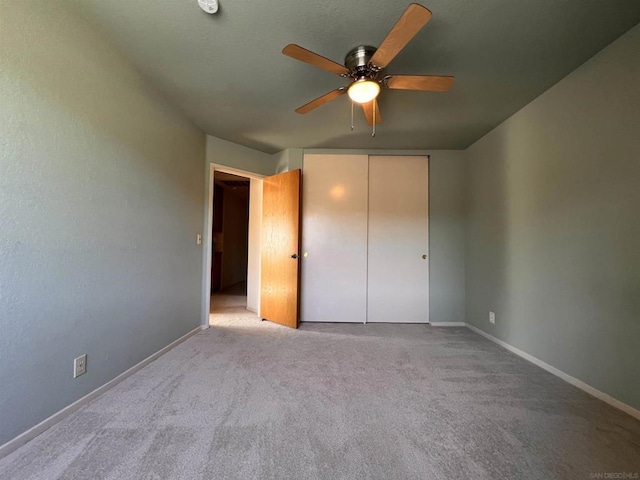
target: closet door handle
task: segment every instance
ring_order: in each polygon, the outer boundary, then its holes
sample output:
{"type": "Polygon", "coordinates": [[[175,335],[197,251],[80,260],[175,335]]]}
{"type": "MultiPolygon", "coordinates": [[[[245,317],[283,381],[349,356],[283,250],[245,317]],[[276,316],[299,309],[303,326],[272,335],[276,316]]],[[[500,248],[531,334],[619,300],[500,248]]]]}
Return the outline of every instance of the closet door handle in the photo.
{"type": "Polygon", "coordinates": [[[297,254],[293,254],[292,253],[291,258],[296,259],[298,258],[298,255],[297,254]]]}
{"type": "Polygon", "coordinates": [[[423,257],[421,258],[426,260],[428,257],[428,255],[424,254],[421,256],[423,257]]]}

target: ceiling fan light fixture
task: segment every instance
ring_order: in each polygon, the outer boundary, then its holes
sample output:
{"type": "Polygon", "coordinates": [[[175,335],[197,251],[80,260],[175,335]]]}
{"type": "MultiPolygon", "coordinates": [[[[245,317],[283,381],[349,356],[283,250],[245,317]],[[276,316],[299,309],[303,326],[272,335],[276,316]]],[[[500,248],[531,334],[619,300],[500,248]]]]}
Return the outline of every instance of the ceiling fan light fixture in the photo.
{"type": "Polygon", "coordinates": [[[366,78],[362,78],[357,80],[350,85],[348,90],[348,94],[352,101],[362,104],[368,103],[375,99],[380,92],[380,85],[376,82],[366,78]]]}

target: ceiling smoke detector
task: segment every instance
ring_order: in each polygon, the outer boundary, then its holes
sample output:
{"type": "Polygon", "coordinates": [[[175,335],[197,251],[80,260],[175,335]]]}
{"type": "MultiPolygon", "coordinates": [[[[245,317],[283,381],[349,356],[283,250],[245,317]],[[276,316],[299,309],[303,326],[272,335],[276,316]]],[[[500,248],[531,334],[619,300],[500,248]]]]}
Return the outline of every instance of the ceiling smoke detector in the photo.
{"type": "Polygon", "coordinates": [[[217,12],[218,10],[218,1],[216,0],[198,0],[198,3],[201,9],[205,12],[209,14],[213,14],[217,12]]]}

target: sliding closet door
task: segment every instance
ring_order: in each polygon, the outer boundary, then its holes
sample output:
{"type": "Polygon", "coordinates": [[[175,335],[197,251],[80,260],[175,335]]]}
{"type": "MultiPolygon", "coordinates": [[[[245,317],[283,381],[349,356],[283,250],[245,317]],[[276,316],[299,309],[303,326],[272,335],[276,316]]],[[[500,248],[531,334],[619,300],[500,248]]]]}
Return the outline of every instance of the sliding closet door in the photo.
{"type": "Polygon", "coordinates": [[[346,322],[364,322],[366,318],[367,276],[367,184],[368,155],[305,155],[303,169],[302,222],[301,297],[301,321],[346,322]]]}
{"type": "Polygon", "coordinates": [[[408,156],[370,156],[369,161],[369,215],[368,258],[368,322],[421,323],[428,323],[429,305],[428,220],[428,161],[426,157],[408,156]]]}

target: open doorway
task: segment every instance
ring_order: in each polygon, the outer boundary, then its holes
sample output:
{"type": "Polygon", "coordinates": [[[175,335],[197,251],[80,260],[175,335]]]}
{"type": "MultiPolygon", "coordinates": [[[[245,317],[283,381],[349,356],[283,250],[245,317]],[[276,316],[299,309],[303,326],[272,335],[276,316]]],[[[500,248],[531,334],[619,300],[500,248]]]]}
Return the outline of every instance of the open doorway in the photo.
{"type": "Polygon", "coordinates": [[[206,228],[204,232],[204,268],[203,323],[210,327],[219,323],[228,324],[238,314],[255,319],[264,318],[273,322],[296,328],[298,321],[299,260],[300,184],[300,169],[267,177],[225,166],[211,163],[208,178],[208,199],[206,205],[206,228]],[[226,177],[231,181],[249,181],[248,221],[246,271],[246,287],[237,282],[234,289],[224,290],[235,285],[232,281],[228,286],[224,284],[225,233],[224,228],[225,222],[224,191],[227,186],[218,172],[230,174],[241,179],[226,177]],[[214,231],[214,203],[216,195],[223,198],[222,205],[215,205],[218,212],[214,231]],[[246,290],[246,304],[243,294],[246,290]]]}
{"type": "Polygon", "coordinates": [[[211,237],[212,241],[211,295],[211,316],[244,314],[247,310],[247,282],[248,260],[249,220],[250,179],[245,177],[218,171],[214,171],[213,217],[211,237]]]}
{"type": "Polygon", "coordinates": [[[208,299],[209,325],[239,317],[257,317],[259,309],[260,267],[260,235],[262,208],[262,179],[241,171],[212,165],[210,191],[208,241],[207,247],[209,260],[208,279],[208,299]]]}

